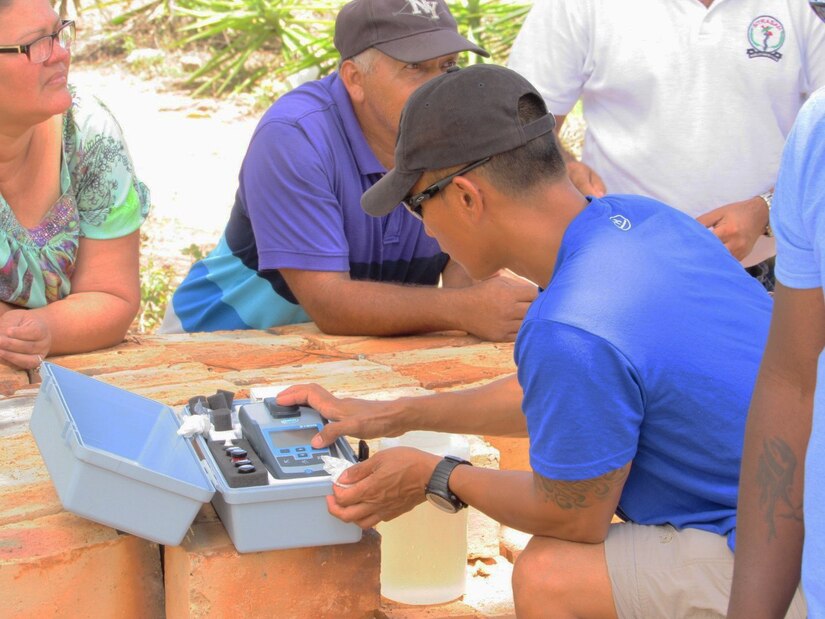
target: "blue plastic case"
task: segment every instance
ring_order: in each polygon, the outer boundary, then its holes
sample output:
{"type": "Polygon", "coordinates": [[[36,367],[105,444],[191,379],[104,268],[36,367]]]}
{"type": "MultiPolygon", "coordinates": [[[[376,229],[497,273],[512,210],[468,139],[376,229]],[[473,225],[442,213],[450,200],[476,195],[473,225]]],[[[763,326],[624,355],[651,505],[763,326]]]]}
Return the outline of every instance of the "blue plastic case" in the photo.
{"type": "MultiPolygon", "coordinates": [[[[202,438],[198,438],[202,460],[190,440],[176,434],[181,422],[171,407],[50,363],[42,363],[42,384],[31,415],[30,427],[65,510],[163,545],[179,545],[203,503],[211,500],[238,552],[244,552],[358,542],[362,529],[329,516],[324,496],[331,494],[330,479],[290,480],[273,485],[245,488],[229,488],[202,438]]],[[[339,450],[354,462],[354,456],[346,441],[339,440],[339,450]]]]}

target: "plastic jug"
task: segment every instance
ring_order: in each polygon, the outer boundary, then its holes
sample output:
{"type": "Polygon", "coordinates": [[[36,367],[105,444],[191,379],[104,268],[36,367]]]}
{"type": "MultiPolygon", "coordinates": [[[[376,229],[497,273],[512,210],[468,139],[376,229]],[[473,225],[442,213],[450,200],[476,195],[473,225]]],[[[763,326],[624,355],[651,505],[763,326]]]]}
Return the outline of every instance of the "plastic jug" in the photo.
{"type": "MultiPolygon", "coordinates": [[[[377,528],[382,536],[381,557],[381,595],[397,602],[416,605],[445,603],[456,599],[465,593],[467,549],[467,509],[462,510],[455,514],[449,514],[426,502],[411,511],[388,522],[380,523],[377,528]]],[[[380,441],[379,449],[401,446],[414,447],[440,456],[451,455],[469,460],[469,441],[461,435],[421,431],[414,431],[395,438],[385,438],[380,441]]]]}

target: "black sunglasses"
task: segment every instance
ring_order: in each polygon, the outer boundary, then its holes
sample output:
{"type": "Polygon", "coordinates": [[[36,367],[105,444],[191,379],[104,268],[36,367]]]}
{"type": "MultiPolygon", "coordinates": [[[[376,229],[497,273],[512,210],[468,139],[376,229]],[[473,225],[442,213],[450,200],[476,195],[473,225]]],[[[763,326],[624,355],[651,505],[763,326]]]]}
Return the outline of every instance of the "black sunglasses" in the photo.
{"type": "Polygon", "coordinates": [[[60,25],[54,33],[40,37],[29,44],[22,45],[0,46],[0,53],[6,53],[25,54],[30,62],[34,64],[39,64],[48,60],[52,54],[55,40],[58,39],[60,46],[70,52],[71,45],[75,38],[75,23],[71,20],[62,20],[60,25]]]}
{"type": "Polygon", "coordinates": [[[820,19],[825,23],[825,1],[821,0],[809,0],[809,4],[811,8],[820,19]]]}
{"type": "Polygon", "coordinates": [[[491,157],[490,156],[470,164],[453,173],[430,185],[420,192],[402,199],[403,204],[410,213],[419,220],[423,221],[423,217],[421,204],[431,198],[450,184],[453,179],[474,169],[488,162],[491,157]]]}

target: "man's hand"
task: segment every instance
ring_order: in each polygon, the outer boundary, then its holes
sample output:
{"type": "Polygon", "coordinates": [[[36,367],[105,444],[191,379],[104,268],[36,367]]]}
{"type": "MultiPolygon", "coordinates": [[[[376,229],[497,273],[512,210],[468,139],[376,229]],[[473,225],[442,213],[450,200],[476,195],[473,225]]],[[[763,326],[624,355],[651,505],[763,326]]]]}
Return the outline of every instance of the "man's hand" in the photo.
{"type": "Polygon", "coordinates": [[[330,514],[346,522],[353,522],[365,529],[383,521],[387,521],[409,511],[425,500],[424,489],[441,457],[408,447],[398,447],[380,451],[367,460],[348,468],[337,481],[341,484],[353,484],[348,489],[333,485],[333,496],[326,497],[330,514]]]}
{"type": "Polygon", "coordinates": [[[396,401],[371,401],[352,398],[337,398],[317,384],[303,384],[289,387],[277,395],[277,402],[282,405],[305,404],[315,409],[333,423],[326,424],[320,433],[313,438],[311,444],[316,449],[330,445],[339,437],[345,435],[363,439],[398,436],[406,430],[400,426],[398,413],[401,409],[396,401]]]}
{"type": "Polygon", "coordinates": [[[463,290],[469,295],[467,308],[464,315],[460,317],[463,330],[484,340],[491,341],[514,341],[523,319],[530,305],[537,295],[537,286],[525,280],[497,275],[463,290]]]}
{"type": "Polygon", "coordinates": [[[13,366],[23,369],[32,369],[37,368],[50,351],[51,343],[51,334],[48,325],[31,310],[14,309],[6,312],[0,316],[0,359],[13,366]]]}
{"type": "Polygon", "coordinates": [[[737,260],[743,260],[752,250],[758,238],[764,234],[768,221],[768,209],[764,200],[758,196],[750,199],[725,205],[715,209],[698,217],[697,221],[710,229],[723,243],[737,260]]]}
{"type": "Polygon", "coordinates": [[[574,160],[566,162],[567,172],[569,177],[574,186],[584,195],[591,195],[595,197],[603,197],[606,192],[605,186],[599,175],[591,168],[587,164],[574,160]]]}

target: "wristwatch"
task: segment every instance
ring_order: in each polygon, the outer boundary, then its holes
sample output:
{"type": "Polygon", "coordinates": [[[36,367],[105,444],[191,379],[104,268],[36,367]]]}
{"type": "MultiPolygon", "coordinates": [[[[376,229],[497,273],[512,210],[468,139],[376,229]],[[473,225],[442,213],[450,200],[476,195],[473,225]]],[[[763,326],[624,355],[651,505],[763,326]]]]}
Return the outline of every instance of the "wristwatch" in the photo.
{"type": "Polygon", "coordinates": [[[453,493],[449,490],[449,479],[455,467],[463,464],[473,466],[469,461],[453,456],[447,455],[437,465],[425,489],[425,495],[428,501],[443,511],[450,513],[455,513],[468,506],[462,501],[453,493]]]}
{"type": "Polygon", "coordinates": [[[764,232],[764,236],[766,236],[769,238],[773,237],[773,233],[770,224],[770,214],[772,203],[773,196],[774,194],[773,190],[770,190],[758,196],[764,200],[767,206],[769,215],[769,219],[764,232]]]}

